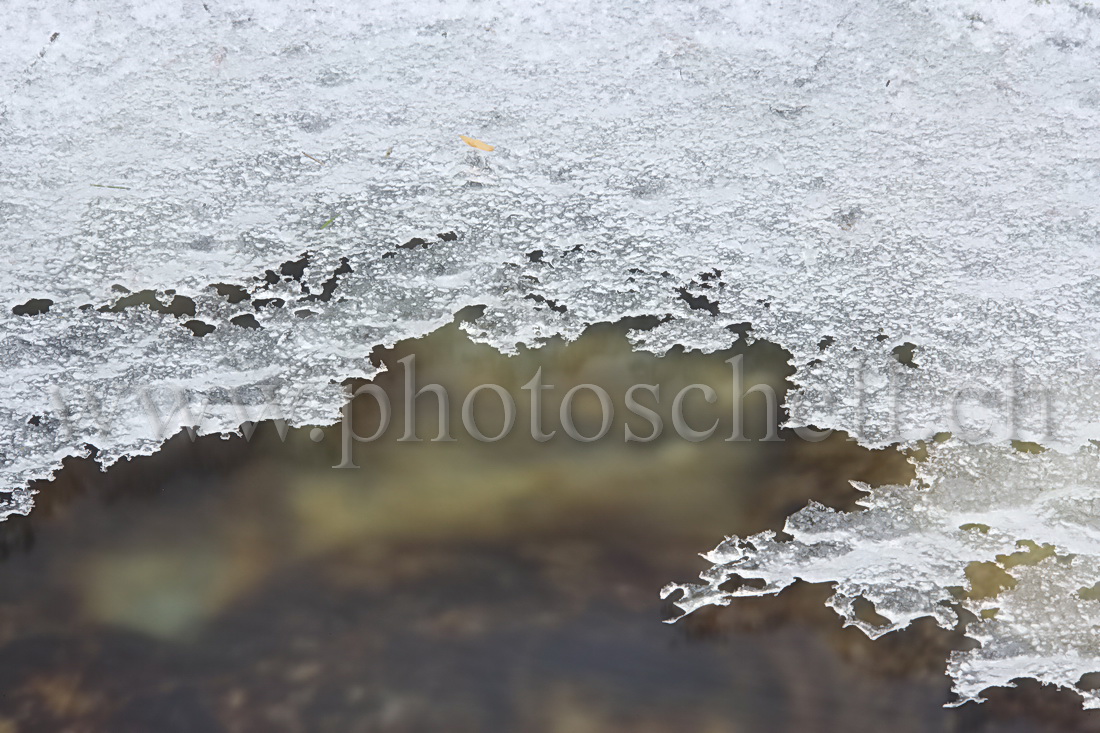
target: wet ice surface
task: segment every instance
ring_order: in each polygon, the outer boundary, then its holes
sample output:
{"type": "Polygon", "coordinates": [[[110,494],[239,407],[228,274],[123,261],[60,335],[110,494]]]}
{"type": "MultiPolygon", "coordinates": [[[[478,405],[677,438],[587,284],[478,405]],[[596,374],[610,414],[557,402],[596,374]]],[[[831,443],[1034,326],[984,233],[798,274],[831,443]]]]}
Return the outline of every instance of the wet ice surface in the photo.
{"type": "Polygon", "coordinates": [[[995,612],[993,616],[969,628],[967,633],[982,645],[975,650],[951,653],[948,669],[960,701],[982,700],[981,693],[992,686],[1012,687],[1016,679],[1027,676],[1046,684],[1074,689],[1081,694],[1085,708],[1100,708],[1100,697],[1095,688],[1079,684],[1084,676],[1100,668],[1100,603],[1095,594],[1082,596],[1082,591],[1096,584],[1096,556],[1075,556],[1070,558],[1049,558],[1032,567],[1021,567],[1013,573],[1019,584],[997,597],[969,604],[973,610],[995,612]]]}
{"type": "MultiPolygon", "coordinates": [[[[956,440],[930,446],[927,461],[917,464],[917,476],[911,485],[868,488],[863,511],[841,512],[813,503],[787,519],[784,539],[771,532],[728,540],[704,557],[714,565],[702,574],[703,584],[670,584],[664,591],[688,614],[707,604],[726,605],[735,597],[775,594],[798,580],[836,583],[828,606],[873,638],[910,625],[916,618],[931,617],[945,629],[964,623],[967,635],[982,643],[979,648],[953,653],[948,667],[961,701],[978,700],[983,690],[1025,676],[1073,690],[1084,674],[1100,669],[1097,627],[1100,622],[1100,595],[1089,591],[1100,579],[1100,530],[1096,522],[1100,497],[1100,465],[1096,446],[1071,455],[1049,452],[1036,455],[994,446],[968,446],[956,440]],[[960,601],[958,590],[977,591],[971,575],[975,563],[993,563],[1009,570],[1009,587],[992,597],[973,592],[960,601]],[[1015,566],[1010,557],[1023,542],[1052,546],[1056,554],[1035,564],[1015,566]],[[871,602],[877,615],[873,623],[859,614],[857,599],[871,602]],[[960,618],[959,607],[973,614],[960,618]]],[[[1094,690],[1080,690],[1088,707],[1100,706],[1094,690]]]]}
{"type": "MultiPolygon", "coordinates": [[[[29,480],[50,476],[62,458],[96,447],[104,464],[154,450],[185,425],[204,433],[235,432],[243,422],[282,413],[294,425],[332,422],[342,401],[341,380],[372,376],[371,349],[430,332],[467,305],[486,306],[468,331],[505,352],[560,334],[572,339],[593,323],[644,314],[670,319],[633,337],[639,349],[724,348],[743,329],[790,350],[798,389],[790,394],[791,423],[845,429],[869,447],[919,439],[947,429],[971,444],[1032,439],[1070,454],[1100,435],[1100,402],[1095,381],[1097,174],[1097,17],[1090,5],[1011,1],[743,6],[647,3],[592,7],[584,3],[374,4],[365,9],[222,3],[57,5],[40,1],[4,18],[0,104],[0,229],[8,259],[0,286],[8,309],[48,298],[44,314],[3,313],[1,516],[30,510],[29,480]],[[194,318],[138,308],[103,312],[127,293],[148,290],[166,304],[177,295],[194,299],[194,318]],[[244,287],[246,301],[214,292],[215,283],[244,287]],[[215,330],[199,338],[182,325],[191,319],[215,330]],[[466,145],[460,133],[495,145],[490,153],[466,145]],[[913,352],[909,365],[894,357],[899,346],[913,352]]],[[[933,564],[910,577],[957,581],[959,562],[995,541],[927,529],[907,516],[911,536],[933,564]]],[[[943,619],[936,588],[893,589],[891,568],[860,573],[855,590],[874,587],[899,622],[926,612],[943,619]]],[[[1096,457],[1088,450],[1047,482],[1069,493],[1071,521],[1050,524],[1051,541],[1068,552],[1091,552],[1073,472],[1096,457]]],[[[890,530],[873,522],[846,540],[857,546],[890,530]]],[[[1038,538],[1029,525],[1002,527],[1004,542],[1038,538]]]]}

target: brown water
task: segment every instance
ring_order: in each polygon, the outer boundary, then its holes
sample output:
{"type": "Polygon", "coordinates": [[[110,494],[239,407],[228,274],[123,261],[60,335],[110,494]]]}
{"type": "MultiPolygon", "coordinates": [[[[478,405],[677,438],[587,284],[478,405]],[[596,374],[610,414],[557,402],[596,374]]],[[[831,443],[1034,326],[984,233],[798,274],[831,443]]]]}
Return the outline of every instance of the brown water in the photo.
{"type": "MultiPolygon", "coordinates": [[[[725,443],[726,421],[713,440],[692,444],[671,436],[647,445],[623,444],[618,421],[610,438],[587,445],[559,438],[542,445],[520,435],[493,445],[477,443],[456,428],[456,443],[398,443],[399,424],[381,441],[356,447],[357,470],[335,470],[340,451],[334,427],[316,444],[306,430],[290,432],[285,443],[265,424],[251,441],[177,437],[160,454],[99,471],[90,461],[73,461],[43,492],[34,515],[0,524],[0,731],[536,731],[578,733],[601,731],[1009,731],[1100,730],[1096,714],[1083,713],[1075,696],[1029,685],[990,693],[990,703],[948,710],[944,657],[964,640],[926,623],[872,643],[822,606],[828,587],[799,584],[774,598],[745,599],[666,626],[673,609],[657,595],[663,583],[693,578],[706,564],[697,556],[727,535],[781,528],[783,517],[812,499],[850,510],[857,495],[847,481],[907,482],[912,468],[898,451],[867,451],[838,435],[818,444],[800,441],[725,443]]],[[[634,382],[661,383],[665,403],[684,383],[707,382],[728,400],[729,355],[744,353],[748,383],[767,381],[782,392],[786,354],[765,344],[711,356],[675,354],[660,360],[630,351],[618,328],[594,328],[576,343],[509,358],[470,343],[453,326],[380,356],[391,365],[409,352],[417,355],[418,382],[438,381],[460,396],[480,382],[496,382],[516,396],[539,364],[559,397],[571,383],[599,383],[617,397],[634,382]]],[[[360,434],[372,433],[377,413],[368,399],[355,406],[360,434]]],[[[399,403],[400,371],[377,380],[399,403]]],[[[434,434],[431,405],[420,414],[421,436],[434,434]]],[[[747,415],[750,435],[761,435],[761,409],[747,415]]],[[[485,408],[485,432],[491,432],[493,409],[485,408]]],[[[592,433],[592,415],[577,424],[592,433]]]]}

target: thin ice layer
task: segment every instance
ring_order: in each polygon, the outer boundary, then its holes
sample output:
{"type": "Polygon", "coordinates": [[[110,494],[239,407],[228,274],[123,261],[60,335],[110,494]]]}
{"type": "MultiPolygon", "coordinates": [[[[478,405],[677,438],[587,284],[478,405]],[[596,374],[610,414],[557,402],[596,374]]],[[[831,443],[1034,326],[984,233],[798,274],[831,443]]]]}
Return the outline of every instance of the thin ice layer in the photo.
{"type": "MultiPolygon", "coordinates": [[[[1032,566],[1010,567],[1018,585],[993,598],[967,601],[964,605],[975,614],[999,608],[995,616],[970,623],[965,633],[981,643],[980,649],[954,653],[948,666],[961,702],[980,699],[981,690],[1022,677],[1036,677],[1043,682],[1073,688],[1083,673],[1100,671],[1100,647],[1096,624],[1100,619],[1100,601],[1083,598],[1080,590],[1100,584],[1100,448],[1091,446],[1071,455],[1050,452],[1035,455],[995,446],[971,446],[955,440],[931,447],[926,461],[917,464],[917,477],[911,485],[870,489],[861,512],[838,512],[814,503],[789,518],[784,531],[792,538],[779,541],[771,531],[745,538],[730,538],[704,557],[714,565],[702,574],[702,584],[671,584],[664,590],[686,614],[706,605],[725,605],[736,597],[777,593],[797,580],[835,583],[835,592],[828,602],[846,621],[873,637],[908,626],[917,617],[932,617],[945,629],[957,625],[958,599],[951,588],[971,589],[966,566],[976,562],[994,562],[1013,551],[1023,539],[1054,547],[1061,557],[1032,566]],[[885,623],[873,624],[859,615],[855,599],[868,600],[885,623]]],[[[1086,694],[1087,705],[1096,706],[1095,695],[1086,694]]]]}
{"type": "MultiPolygon", "coordinates": [[[[1091,381],[1096,345],[1098,184],[1097,13],[1086,4],[1010,2],[750,3],[372,3],[364,7],[291,3],[33,2],[4,18],[0,102],[0,231],[9,256],[0,287],[9,308],[36,297],[54,301],[49,316],[69,322],[76,306],[108,302],[113,285],[195,295],[212,283],[242,280],[310,251],[320,259],[350,256],[353,267],[377,267],[397,243],[453,231],[460,239],[438,259],[403,258],[387,265],[428,285],[411,308],[397,308],[386,291],[344,289],[377,317],[360,325],[378,328],[400,310],[394,335],[411,336],[448,300],[490,305],[475,335],[505,350],[631,311],[661,316],[689,303],[691,312],[638,341],[647,348],[719,347],[724,326],[741,322],[792,352],[801,389],[791,396],[792,423],[844,428],[871,446],[952,430],[978,443],[1022,436],[1069,450],[1100,434],[1100,400],[1091,381]],[[916,347],[910,367],[895,362],[893,350],[908,343],[916,347]],[[466,145],[460,133],[496,146],[490,153],[466,145]]],[[[104,334],[93,340],[91,360],[121,358],[126,342],[104,334]]],[[[27,417],[45,405],[34,384],[5,403],[27,417]]],[[[141,349],[125,355],[138,377],[151,355],[141,349]]],[[[325,338],[346,342],[351,335],[334,327],[325,338]]]]}
{"type": "Polygon", "coordinates": [[[1035,678],[1042,683],[1071,689],[1081,695],[1085,708],[1100,708],[1100,697],[1095,689],[1080,685],[1083,676],[1100,670],[1100,603],[1095,592],[1087,593],[1096,583],[1098,573],[1094,557],[1071,557],[1047,558],[1037,566],[1014,569],[1017,585],[996,598],[968,604],[973,611],[992,616],[968,627],[968,634],[981,643],[978,649],[952,653],[947,667],[960,703],[982,700],[981,691],[994,686],[1015,687],[1014,680],[1024,677],[1035,678]]]}
{"type": "MultiPolygon", "coordinates": [[[[467,305],[486,306],[469,332],[505,352],[626,316],[658,315],[662,325],[631,335],[641,349],[720,349],[746,330],[789,349],[795,368],[791,424],[843,429],[873,447],[948,431],[973,444],[1033,439],[1086,463],[1096,456],[1075,451],[1100,434],[1096,365],[1100,90],[1095,87],[1099,13],[1085,3],[975,0],[737,3],[450,2],[424,3],[60,2],[32,0],[0,18],[0,239],[5,246],[0,362],[0,516],[30,509],[29,480],[49,476],[63,458],[96,446],[104,463],[155,450],[173,431],[232,432],[250,420],[282,414],[294,425],[332,421],[342,401],[341,380],[373,374],[370,350],[431,331],[467,305]],[[194,316],[165,312],[177,296],[194,302],[194,316]],[[156,299],[161,308],[122,307],[130,296],[156,299]]],[[[1042,530],[1085,556],[1098,555],[1086,522],[1095,481],[1068,482],[1074,471],[1052,470],[1051,481],[1065,492],[1040,527],[1001,495],[956,514],[993,513],[1000,529],[983,537],[927,519],[917,498],[886,491],[860,521],[815,509],[803,517],[835,529],[830,551],[849,548],[814,577],[849,578],[835,605],[846,614],[855,595],[868,595],[897,624],[927,612],[946,622],[942,584],[959,580],[960,563],[1042,530]],[[909,538],[917,555],[874,557],[861,546],[891,549],[893,531],[909,538]]],[[[794,566],[810,573],[816,557],[758,538],[756,561],[781,584],[794,566]]],[[[950,462],[939,461],[926,476],[952,477],[950,462]]],[[[959,492],[989,491],[962,475],[959,492]]]]}

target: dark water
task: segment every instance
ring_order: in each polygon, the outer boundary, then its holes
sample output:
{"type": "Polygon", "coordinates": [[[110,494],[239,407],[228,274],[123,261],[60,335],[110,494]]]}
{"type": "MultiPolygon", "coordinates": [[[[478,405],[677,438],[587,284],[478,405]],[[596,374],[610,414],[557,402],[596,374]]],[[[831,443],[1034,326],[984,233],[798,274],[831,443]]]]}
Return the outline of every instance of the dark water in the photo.
{"type": "MultiPolygon", "coordinates": [[[[691,579],[706,565],[697,555],[730,534],[781,528],[783,517],[812,499],[850,510],[857,495],[847,481],[906,482],[913,469],[898,451],[866,451],[845,440],[728,443],[719,438],[694,444],[672,437],[641,445],[625,445],[618,421],[610,438],[587,445],[559,439],[541,444],[521,435],[491,446],[472,441],[456,426],[454,443],[399,443],[400,425],[376,443],[356,447],[357,470],[333,470],[340,457],[335,427],[314,444],[307,430],[291,431],[284,444],[268,424],[251,441],[177,437],[158,455],[117,465],[103,474],[90,461],[73,461],[43,492],[35,514],[0,526],[0,733],[23,731],[625,731],[1011,731],[1100,730],[1096,714],[1081,713],[1077,697],[1032,685],[990,693],[990,703],[948,710],[944,657],[962,638],[924,623],[872,643],[822,606],[829,588],[800,584],[773,598],[746,599],[666,626],[672,607],[657,596],[666,581],[691,579]]],[[[495,381],[515,395],[541,364],[558,397],[570,384],[599,383],[617,397],[634,382],[660,383],[666,400],[684,383],[728,384],[730,355],[744,354],[748,382],[768,381],[782,393],[786,354],[765,344],[709,357],[679,354],[659,359],[631,352],[617,328],[594,329],[577,343],[507,358],[469,342],[451,327],[381,356],[388,364],[415,351],[419,383],[438,381],[460,397],[476,384],[495,381]]],[[[368,400],[355,406],[359,433],[372,433],[378,412],[368,400]]],[[[400,371],[377,380],[399,403],[400,371]]],[[[420,416],[421,436],[433,435],[435,416],[429,404],[420,416]]],[[[762,409],[747,415],[750,435],[761,436],[762,409]]]]}

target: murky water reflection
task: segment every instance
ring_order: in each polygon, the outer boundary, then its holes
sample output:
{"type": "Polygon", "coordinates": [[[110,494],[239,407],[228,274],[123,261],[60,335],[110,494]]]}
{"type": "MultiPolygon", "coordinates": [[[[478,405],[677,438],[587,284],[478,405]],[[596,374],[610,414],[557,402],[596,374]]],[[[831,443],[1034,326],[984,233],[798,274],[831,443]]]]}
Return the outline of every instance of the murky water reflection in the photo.
{"type": "MultiPolygon", "coordinates": [[[[744,599],[725,609],[708,609],[674,626],[660,623],[671,611],[657,596],[664,582],[693,578],[705,564],[696,556],[726,535],[781,528],[783,517],[811,499],[849,510],[856,495],[847,480],[907,481],[912,469],[896,451],[867,452],[838,435],[823,442],[726,443],[719,437],[695,445],[671,436],[647,445],[625,445],[619,436],[588,445],[557,439],[541,445],[522,434],[489,446],[456,431],[457,443],[398,443],[399,425],[383,440],[355,448],[360,470],[333,470],[340,452],[334,427],[316,444],[306,431],[291,431],[285,443],[265,424],[252,441],[176,438],[162,453],[99,472],[88,462],[74,462],[44,491],[35,514],[0,526],[0,733],[20,731],[715,731],[999,731],[1099,729],[1073,696],[1028,686],[992,694],[988,704],[947,711],[943,656],[962,639],[926,623],[872,643],[820,605],[829,589],[800,584],[776,598],[744,599]]],[[[468,342],[454,326],[383,355],[388,364],[415,352],[419,382],[438,381],[460,396],[479,383],[498,382],[516,395],[540,364],[559,395],[571,384],[597,383],[617,397],[633,382],[660,383],[666,400],[682,385],[700,381],[728,391],[730,354],[744,353],[748,379],[783,387],[786,354],[765,344],[711,356],[675,354],[660,360],[630,351],[618,328],[595,328],[579,341],[509,358],[468,342]]],[[[372,433],[376,412],[368,401],[355,405],[360,434],[372,433]]],[[[399,402],[400,370],[378,381],[399,402]]],[[[750,435],[760,435],[760,409],[746,415],[750,435]]],[[[434,434],[434,411],[419,415],[425,437],[434,434]]]]}

